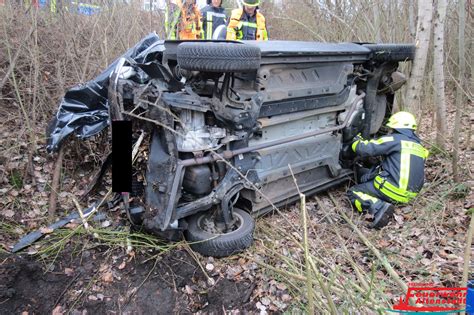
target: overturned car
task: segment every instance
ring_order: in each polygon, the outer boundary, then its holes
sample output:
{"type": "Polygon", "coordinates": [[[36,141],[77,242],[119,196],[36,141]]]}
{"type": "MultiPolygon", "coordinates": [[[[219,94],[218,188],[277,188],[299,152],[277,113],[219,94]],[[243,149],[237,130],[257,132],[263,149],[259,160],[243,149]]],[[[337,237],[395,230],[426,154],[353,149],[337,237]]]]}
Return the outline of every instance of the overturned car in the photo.
{"type": "Polygon", "coordinates": [[[68,92],[63,100],[51,133],[49,148],[54,151],[66,135],[74,131],[82,137],[97,133],[113,120],[133,120],[134,130],[143,129],[150,135],[144,180],[138,183],[142,188],[135,191],[137,202],[126,209],[132,222],[158,234],[183,232],[195,250],[205,255],[227,256],[249,247],[253,240],[254,218],[284,204],[294,202],[299,198],[293,175],[302,193],[312,194],[350,179],[353,174],[353,161],[344,159],[340,150],[360,132],[366,137],[378,132],[386,116],[390,114],[395,92],[405,83],[404,75],[397,71],[399,63],[414,58],[414,45],[298,42],[277,41],[261,42],[189,41],[161,41],[151,36],[115,62],[106,72],[93,82],[68,92]],[[79,103],[87,110],[75,111],[79,103]]]}

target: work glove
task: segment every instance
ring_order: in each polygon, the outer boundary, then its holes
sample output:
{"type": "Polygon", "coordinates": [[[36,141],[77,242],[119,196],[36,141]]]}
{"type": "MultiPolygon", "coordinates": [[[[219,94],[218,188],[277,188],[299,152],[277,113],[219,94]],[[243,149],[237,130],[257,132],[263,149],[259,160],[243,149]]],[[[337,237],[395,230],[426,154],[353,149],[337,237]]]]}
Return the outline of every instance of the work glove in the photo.
{"type": "Polygon", "coordinates": [[[350,142],[343,144],[342,150],[341,152],[342,158],[347,160],[350,159],[354,159],[356,156],[356,154],[352,148],[352,146],[355,142],[359,141],[363,141],[364,139],[361,135],[360,133],[356,135],[350,142]]]}
{"type": "Polygon", "coordinates": [[[351,147],[352,143],[353,142],[348,142],[350,143],[343,144],[341,151],[341,155],[342,159],[347,160],[351,160],[355,158],[355,156],[356,156],[351,147]]]}
{"type": "Polygon", "coordinates": [[[356,135],[352,140],[351,144],[351,148],[353,147],[354,143],[366,140],[361,136],[360,132],[359,134],[356,135]]]}
{"type": "Polygon", "coordinates": [[[356,141],[360,141],[359,140],[361,141],[366,140],[362,137],[361,133],[359,133],[353,138],[352,143],[356,141]]]}

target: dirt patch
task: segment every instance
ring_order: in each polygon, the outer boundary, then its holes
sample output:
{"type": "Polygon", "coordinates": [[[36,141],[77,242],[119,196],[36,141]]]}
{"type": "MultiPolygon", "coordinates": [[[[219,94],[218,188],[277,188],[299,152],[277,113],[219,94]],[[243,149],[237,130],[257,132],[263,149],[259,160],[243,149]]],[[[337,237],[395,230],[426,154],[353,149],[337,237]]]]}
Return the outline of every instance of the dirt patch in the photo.
{"type": "Polygon", "coordinates": [[[0,314],[6,314],[26,312],[30,314],[50,314],[54,309],[60,313],[83,314],[84,309],[89,314],[123,313],[128,314],[146,314],[157,313],[161,314],[202,312],[207,313],[218,313],[230,310],[254,310],[253,302],[248,302],[254,286],[248,281],[233,281],[218,275],[206,276],[196,262],[184,250],[174,250],[160,258],[148,260],[144,257],[131,258],[124,253],[116,252],[111,253],[97,249],[83,252],[79,256],[63,253],[50,268],[50,271],[45,271],[45,265],[29,258],[10,255],[1,255],[0,276],[0,314]]]}
{"type": "Polygon", "coordinates": [[[5,257],[5,255],[1,256],[2,263],[0,266],[0,313],[4,314],[19,313],[26,311],[39,314],[46,314],[51,312],[56,301],[67,284],[69,280],[65,274],[49,273],[44,273],[41,265],[36,262],[25,259],[18,256],[13,256],[5,257]]]}

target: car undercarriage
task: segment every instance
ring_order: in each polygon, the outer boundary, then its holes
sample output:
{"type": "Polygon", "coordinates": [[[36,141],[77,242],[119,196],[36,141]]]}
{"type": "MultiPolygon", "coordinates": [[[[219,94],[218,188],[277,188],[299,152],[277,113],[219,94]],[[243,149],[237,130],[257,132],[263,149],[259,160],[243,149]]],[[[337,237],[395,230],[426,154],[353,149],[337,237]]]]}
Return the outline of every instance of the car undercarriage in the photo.
{"type": "Polygon", "coordinates": [[[144,175],[139,183],[143,187],[127,210],[133,222],[156,234],[172,238],[182,232],[196,251],[209,256],[228,256],[252,245],[254,225],[253,217],[267,213],[278,207],[299,200],[299,192],[310,195],[348,180],[353,176],[353,161],[342,158],[341,151],[359,132],[366,137],[377,133],[393,105],[395,92],[405,83],[404,75],[397,71],[399,63],[413,58],[414,46],[393,44],[324,43],[275,41],[263,42],[189,41],[156,41],[138,54],[139,58],[122,57],[111,68],[107,87],[108,121],[132,120],[134,131],[143,130],[150,136],[144,175]]]}

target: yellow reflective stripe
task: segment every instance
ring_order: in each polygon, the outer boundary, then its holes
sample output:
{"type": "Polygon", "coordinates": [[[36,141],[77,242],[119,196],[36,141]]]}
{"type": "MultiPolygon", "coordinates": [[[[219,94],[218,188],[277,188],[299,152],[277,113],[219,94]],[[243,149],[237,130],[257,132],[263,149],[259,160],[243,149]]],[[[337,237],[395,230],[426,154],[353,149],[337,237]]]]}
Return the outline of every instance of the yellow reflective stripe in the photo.
{"type": "Polygon", "coordinates": [[[426,159],[429,153],[425,148],[419,144],[414,142],[409,141],[405,141],[401,140],[401,150],[400,169],[400,173],[399,188],[405,190],[407,189],[410,175],[410,163],[411,155],[417,156],[423,159],[426,159]]]}
{"type": "Polygon", "coordinates": [[[370,143],[378,145],[388,142],[394,141],[394,138],[391,136],[385,136],[387,137],[382,137],[378,139],[374,139],[369,141],[367,140],[360,140],[360,139],[356,141],[352,144],[352,149],[355,153],[356,151],[357,145],[360,143],[364,143],[362,144],[367,145],[370,143]]]}
{"type": "Polygon", "coordinates": [[[207,38],[205,39],[212,39],[213,20],[213,16],[212,12],[207,12],[207,38]]]}
{"type": "Polygon", "coordinates": [[[369,141],[370,143],[381,144],[392,141],[394,141],[394,138],[392,136],[388,136],[386,137],[382,137],[378,139],[371,140],[369,141]]]}
{"type": "Polygon", "coordinates": [[[417,193],[415,193],[405,190],[403,190],[397,187],[388,181],[384,181],[384,179],[379,176],[376,176],[374,183],[375,188],[380,190],[383,194],[398,202],[406,203],[417,196],[417,193]]]}
{"type": "Polygon", "coordinates": [[[257,23],[250,22],[246,22],[242,21],[241,24],[242,26],[246,26],[254,28],[257,28],[257,23]]]}
{"type": "Polygon", "coordinates": [[[406,152],[410,154],[415,155],[421,158],[425,159],[429,156],[429,151],[427,150],[421,145],[417,143],[409,141],[401,141],[401,144],[402,152],[406,152]]]}
{"type": "Polygon", "coordinates": [[[379,200],[378,199],[370,195],[366,194],[362,192],[356,191],[354,191],[354,195],[355,193],[361,200],[366,201],[370,201],[374,203],[375,203],[379,200]]]}
{"type": "Polygon", "coordinates": [[[355,202],[355,206],[357,210],[361,212],[363,211],[362,206],[360,201],[356,199],[355,202]]]}
{"type": "Polygon", "coordinates": [[[411,154],[406,151],[405,152],[402,148],[400,162],[400,171],[399,188],[405,191],[407,190],[410,174],[410,162],[411,154]]]}
{"type": "Polygon", "coordinates": [[[354,142],[351,147],[352,147],[353,152],[356,152],[357,145],[359,144],[360,140],[358,140],[354,142]]]}
{"type": "Polygon", "coordinates": [[[385,182],[384,186],[381,188],[379,183],[376,181],[374,181],[374,187],[380,191],[382,193],[393,200],[398,201],[396,202],[406,203],[409,201],[407,197],[404,197],[394,193],[385,187],[385,184],[387,184],[387,182],[385,182]]]}

